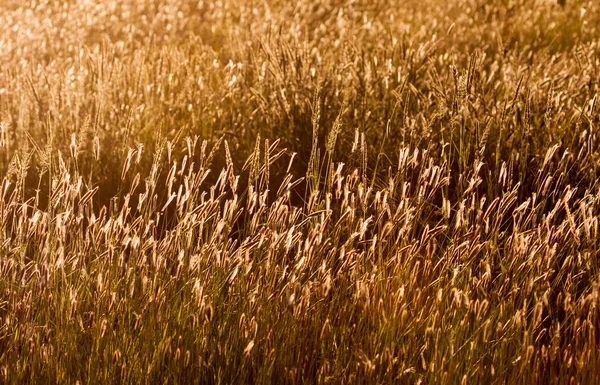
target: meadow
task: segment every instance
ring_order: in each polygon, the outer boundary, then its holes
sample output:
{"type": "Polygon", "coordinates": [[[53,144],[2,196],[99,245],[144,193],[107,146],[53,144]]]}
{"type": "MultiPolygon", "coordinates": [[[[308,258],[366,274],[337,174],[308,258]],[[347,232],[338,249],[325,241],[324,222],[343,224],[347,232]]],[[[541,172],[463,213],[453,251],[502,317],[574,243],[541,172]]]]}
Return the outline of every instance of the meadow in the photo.
{"type": "Polygon", "coordinates": [[[268,0],[1,0],[0,11],[0,384],[600,384],[600,322],[598,305],[600,284],[600,100],[600,2],[589,0],[361,0],[296,1],[268,0]]]}

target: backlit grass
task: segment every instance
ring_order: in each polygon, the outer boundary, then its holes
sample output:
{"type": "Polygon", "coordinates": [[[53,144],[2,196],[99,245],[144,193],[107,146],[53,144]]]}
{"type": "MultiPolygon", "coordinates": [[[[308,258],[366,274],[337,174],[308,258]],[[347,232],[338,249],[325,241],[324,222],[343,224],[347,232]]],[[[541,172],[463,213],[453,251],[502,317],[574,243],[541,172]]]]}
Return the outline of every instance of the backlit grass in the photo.
{"type": "Polygon", "coordinates": [[[251,1],[132,0],[30,1],[2,0],[0,12],[0,382],[12,384],[196,383],[201,384],[299,383],[482,384],[591,384],[600,382],[599,286],[600,157],[598,98],[600,80],[600,5],[595,1],[507,0],[251,1]]]}

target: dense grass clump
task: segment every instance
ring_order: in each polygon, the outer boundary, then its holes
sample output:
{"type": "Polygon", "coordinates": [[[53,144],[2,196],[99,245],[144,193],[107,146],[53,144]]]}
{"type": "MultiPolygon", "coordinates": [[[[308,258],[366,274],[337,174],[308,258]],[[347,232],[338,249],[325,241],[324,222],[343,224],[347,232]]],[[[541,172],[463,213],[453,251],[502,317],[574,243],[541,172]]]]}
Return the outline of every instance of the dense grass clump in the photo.
{"type": "Polygon", "coordinates": [[[600,5],[597,1],[509,0],[258,1],[134,0],[29,1],[2,0],[0,8],[0,383],[129,383],[247,384],[252,383],[592,384],[600,382],[600,322],[598,306],[600,283],[600,111],[600,5]]]}

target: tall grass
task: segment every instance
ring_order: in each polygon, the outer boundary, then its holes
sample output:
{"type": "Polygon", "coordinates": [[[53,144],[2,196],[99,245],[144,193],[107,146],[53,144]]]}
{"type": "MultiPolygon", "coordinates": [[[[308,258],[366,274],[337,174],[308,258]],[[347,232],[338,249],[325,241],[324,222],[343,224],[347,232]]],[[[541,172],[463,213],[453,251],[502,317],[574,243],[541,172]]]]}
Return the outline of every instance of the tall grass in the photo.
{"type": "Polygon", "coordinates": [[[570,1],[561,6],[550,0],[370,1],[295,2],[279,1],[31,1],[8,1],[0,4],[0,383],[410,383],[587,384],[600,382],[599,257],[600,194],[598,124],[600,6],[593,1],[570,1]]]}

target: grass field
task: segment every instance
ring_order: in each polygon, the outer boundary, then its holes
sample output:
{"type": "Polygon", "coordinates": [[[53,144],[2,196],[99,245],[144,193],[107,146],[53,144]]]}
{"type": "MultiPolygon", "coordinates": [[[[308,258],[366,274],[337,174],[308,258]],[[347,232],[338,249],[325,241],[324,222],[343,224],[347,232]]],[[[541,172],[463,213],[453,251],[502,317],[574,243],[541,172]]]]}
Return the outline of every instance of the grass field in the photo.
{"type": "Polygon", "coordinates": [[[600,2],[569,0],[563,6],[552,0],[298,0],[1,0],[0,15],[0,383],[17,384],[589,384],[600,383],[600,100],[600,2]]]}

